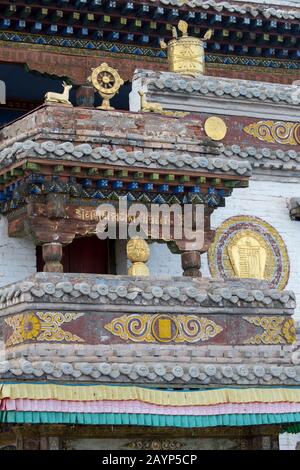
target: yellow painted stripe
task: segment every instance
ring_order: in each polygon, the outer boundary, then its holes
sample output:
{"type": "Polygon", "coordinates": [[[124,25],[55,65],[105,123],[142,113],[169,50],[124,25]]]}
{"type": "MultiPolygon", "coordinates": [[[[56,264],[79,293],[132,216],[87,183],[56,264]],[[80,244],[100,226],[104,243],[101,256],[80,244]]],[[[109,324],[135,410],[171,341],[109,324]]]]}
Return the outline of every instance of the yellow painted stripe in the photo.
{"type": "Polygon", "coordinates": [[[49,399],[82,401],[105,400],[137,400],[144,402],[160,405],[180,406],[189,405],[211,405],[223,403],[251,403],[258,402],[262,403],[285,402],[291,402],[300,403],[300,388],[273,388],[265,389],[259,388],[237,389],[222,389],[198,391],[165,391],[132,386],[104,386],[100,385],[94,386],[73,386],[53,384],[43,384],[20,383],[16,384],[0,384],[0,399],[7,398],[16,399],[20,398],[39,399],[49,399]]]}

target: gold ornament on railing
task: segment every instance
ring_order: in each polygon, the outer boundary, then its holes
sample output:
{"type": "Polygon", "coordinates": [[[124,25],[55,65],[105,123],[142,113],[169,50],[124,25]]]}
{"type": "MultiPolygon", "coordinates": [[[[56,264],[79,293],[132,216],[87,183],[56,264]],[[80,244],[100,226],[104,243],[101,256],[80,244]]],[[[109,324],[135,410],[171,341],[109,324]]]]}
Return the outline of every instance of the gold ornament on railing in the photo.
{"type": "Polygon", "coordinates": [[[135,276],[149,276],[149,270],[145,263],[148,261],[150,255],[150,251],[149,247],[147,243],[144,239],[138,238],[133,238],[128,241],[126,249],[128,258],[132,263],[128,270],[128,275],[135,276]]]}
{"type": "Polygon", "coordinates": [[[198,74],[204,74],[205,66],[204,41],[209,40],[212,36],[213,31],[211,29],[207,31],[203,38],[199,38],[188,36],[188,23],[182,20],[180,20],[178,24],[178,29],[183,35],[179,38],[175,27],[172,28],[172,32],[173,38],[167,44],[163,41],[160,42],[161,48],[168,48],[168,55],[169,71],[194,76],[198,74]]]}
{"type": "Polygon", "coordinates": [[[87,79],[99,93],[103,100],[101,105],[97,109],[109,110],[113,110],[114,108],[110,106],[110,100],[118,93],[120,88],[124,83],[117,70],[110,67],[107,63],[103,63],[96,68],[92,68],[92,73],[87,79]]]}

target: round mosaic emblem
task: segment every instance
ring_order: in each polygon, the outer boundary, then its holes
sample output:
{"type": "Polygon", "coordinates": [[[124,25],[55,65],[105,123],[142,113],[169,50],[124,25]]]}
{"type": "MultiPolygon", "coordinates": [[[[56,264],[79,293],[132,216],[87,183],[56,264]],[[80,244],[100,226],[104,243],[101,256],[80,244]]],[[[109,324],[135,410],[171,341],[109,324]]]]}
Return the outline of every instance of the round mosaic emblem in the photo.
{"type": "Polygon", "coordinates": [[[237,278],[247,278],[264,279],[270,282],[273,287],[282,290],[286,286],[289,276],[289,260],[287,250],[284,241],[278,232],[269,224],[263,220],[257,217],[247,216],[234,216],[224,221],[216,231],[214,240],[209,249],[208,256],[210,270],[212,277],[237,278]]]}

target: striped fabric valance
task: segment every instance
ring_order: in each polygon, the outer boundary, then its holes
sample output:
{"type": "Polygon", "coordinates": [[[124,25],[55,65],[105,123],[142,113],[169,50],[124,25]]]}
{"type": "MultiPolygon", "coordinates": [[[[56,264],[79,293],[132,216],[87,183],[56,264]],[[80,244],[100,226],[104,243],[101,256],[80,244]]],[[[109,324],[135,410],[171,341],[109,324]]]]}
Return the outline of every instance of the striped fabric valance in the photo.
{"type": "Polygon", "coordinates": [[[244,388],[230,388],[199,390],[175,390],[163,390],[134,386],[94,385],[62,385],[47,383],[6,383],[0,385],[0,399],[6,398],[19,399],[17,398],[66,400],[77,401],[112,400],[114,401],[135,400],[147,403],[160,405],[179,406],[195,405],[197,406],[222,404],[227,403],[260,403],[289,402],[300,403],[300,388],[296,387],[244,388]]]}
{"type": "Polygon", "coordinates": [[[69,424],[92,424],[191,427],[234,426],[242,426],[270,424],[283,424],[297,426],[300,422],[300,388],[293,387],[247,388],[228,388],[205,390],[161,390],[143,387],[104,385],[77,385],[46,383],[1,383],[0,388],[0,422],[42,424],[56,423],[69,424]]]}

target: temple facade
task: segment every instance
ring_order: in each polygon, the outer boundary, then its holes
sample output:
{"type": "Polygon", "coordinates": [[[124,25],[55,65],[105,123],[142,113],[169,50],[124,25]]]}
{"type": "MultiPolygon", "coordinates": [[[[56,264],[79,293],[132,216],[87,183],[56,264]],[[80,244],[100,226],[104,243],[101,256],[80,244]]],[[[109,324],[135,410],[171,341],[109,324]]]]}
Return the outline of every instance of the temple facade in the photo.
{"type": "Polygon", "coordinates": [[[300,318],[300,229],[300,75],[299,71],[300,9],[297,0],[160,1],[63,0],[43,2],[2,2],[0,9],[0,405],[0,449],[136,449],[171,450],[296,448],[300,426],[300,356],[297,331],[300,318]]]}

